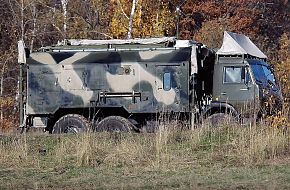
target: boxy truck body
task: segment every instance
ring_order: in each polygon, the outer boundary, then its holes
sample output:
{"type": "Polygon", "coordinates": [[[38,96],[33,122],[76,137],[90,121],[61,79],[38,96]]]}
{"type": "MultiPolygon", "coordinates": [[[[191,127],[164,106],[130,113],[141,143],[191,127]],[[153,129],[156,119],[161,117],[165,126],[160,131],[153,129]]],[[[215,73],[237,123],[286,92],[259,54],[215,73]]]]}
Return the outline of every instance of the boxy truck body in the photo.
{"type": "Polygon", "coordinates": [[[269,82],[265,73],[263,80],[257,80],[256,75],[262,76],[263,66],[268,67],[265,61],[265,55],[247,38],[242,35],[226,32],[223,46],[217,53],[198,43],[186,40],[176,40],[172,38],[161,38],[137,40],[73,40],[57,46],[46,47],[37,52],[32,53],[23,61],[20,77],[24,76],[20,83],[20,92],[21,123],[23,128],[36,127],[42,127],[52,132],[57,124],[69,125],[65,119],[78,117],[83,123],[95,123],[97,128],[100,121],[113,116],[115,120],[129,120],[136,130],[151,120],[156,120],[160,113],[169,113],[177,116],[181,119],[191,122],[196,121],[216,113],[230,113],[236,116],[246,115],[248,116],[259,112],[264,95],[262,91],[267,88],[269,94],[274,95],[280,102],[281,96],[280,90],[273,79],[271,83],[272,87],[268,88],[269,82]]]}

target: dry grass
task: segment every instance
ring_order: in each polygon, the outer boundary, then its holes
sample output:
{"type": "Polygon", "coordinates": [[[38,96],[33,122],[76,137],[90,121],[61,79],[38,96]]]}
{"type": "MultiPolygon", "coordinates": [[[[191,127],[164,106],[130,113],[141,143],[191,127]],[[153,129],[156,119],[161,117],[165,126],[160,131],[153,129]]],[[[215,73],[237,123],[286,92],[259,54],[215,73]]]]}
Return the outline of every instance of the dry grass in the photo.
{"type": "MultiPolygon", "coordinates": [[[[68,162],[77,166],[95,166],[100,164],[104,164],[114,167],[120,164],[129,166],[144,165],[158,166],[160,164],[167,163],[174,159],[176,151],[185,151],[184,148],[190,153],[202,152],[208,154],[214,162],[216,157],[225,160],[233,160],[237,163],[244,165],[260,164],[271,159],[287,156],[289,152],[290,139],[289,130],[275,128],[258,125],[242,126],[225,124],[221,127],[204,126],[190,130],[179,130],[171,127],[164,123],[160,128],[158,132],[153,134],[124,134],[120,133],[116,134],[100,133],[101,134],[88,133],[77,135],[12,135],[2,137],[0,141],[0,159],[1,163],[13,166],[17,166],[27,162],[27,164],[33,160],[37,160],[37,156],[53,156],[53,158],[59,165],[68,162]]],[[[205,158],[208,162],[209,157],[205,158]]]]}
{"type": "MultiPolygon", "coordinates": [[[[244,178],[248,175],[245,168],[266,166],[279,160],[288,160],[290,140],[289,131],[266,126],[262,124],[244,126],[225,124],[220,127],[204,126],[189,130],[181,130],[178,123],[161,122],[158,133],[130,134],[88,133],[77,135],[29,135],[7,136],[0,138],[0,175],[2,170],[8,170],[19,171],[15,178],[19,177],[20,183],[13,183],[11,178],[2,179],[2,188],[7,188],[7,183],[17,188],[22,187],[21,179],[26,179],[32,176],[38,178],[34,175],[44,176],[48,175],[56,184],[47,184],[50,182],[42,180],[41,184],[46,188],[50,185],[54,188],[67,186],[77,188],[63,179],[53,179],[53,175],[67,175],[70,180],[73,175],[75,181],[82,182],[98,176],[97,184],[105,188],[117,188],[122,182],[124,188],[134,185],[142,187],[146,183],[151,188],[155,188],[142,180],[139,182],[133,181],[126,183],[133,175],[146,178],[157,182],[174,174],[184,176],[184,179],[174,178],[166,183],[173,185],[179,185],[186,182],[185,188],[196,186],[189,181],[196,171],[205,176],[211,175],[216,184],[220,179],[218,174],[238,167],[244,178]],[[116,183],[104,181],[103,176],[116,180],[116,183]],[[209,175],[208,170],[214,173],[209,175]],[[76,176],[82,176],[81,180],[76,176]],[[88,173],[83,173],[84,169],[88,173]]],[[[225,187],[231,184],[231,180],[238,180],[226,175],[225,187]]],[[[204,185],[211,187],[212,183],[204,178],[204,185]]],[[[90,184],[88,188],[96,188],[95,184],[90,184]]],[[[290,179],[286,184],[287,188],[290,183],[290,179]]],[[[289,165],[289,161],[283,164],[289,165]]],[[[258,173],[257,178],[261,177],[258,173]]],[[[88,187],[85,185],[80,188],[88,187]]]]}

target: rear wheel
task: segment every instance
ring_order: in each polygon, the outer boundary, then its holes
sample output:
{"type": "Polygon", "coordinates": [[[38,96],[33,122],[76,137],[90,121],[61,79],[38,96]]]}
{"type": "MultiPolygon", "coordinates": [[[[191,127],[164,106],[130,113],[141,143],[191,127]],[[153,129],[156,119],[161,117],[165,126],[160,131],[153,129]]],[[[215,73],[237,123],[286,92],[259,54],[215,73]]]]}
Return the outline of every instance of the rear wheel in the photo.
{"type": "Polygon", "coordinates": [[[73,134],[84,132],[88,130],[89,128],[89,124],[88,120],[84,117],[80,115],[76,114],[69,114],[62,117],[57,121],[53,127],[52,133],[56,134],[65,133],[75,133],[73,134]]]}
{"type": "Polygon", "coordinates": [[[127,119],[123,117],[119,116],[108,116],[99,122],[96,128],[96,131],[99,132],[130,132],[134,129],[134,125],[127,119]]]}

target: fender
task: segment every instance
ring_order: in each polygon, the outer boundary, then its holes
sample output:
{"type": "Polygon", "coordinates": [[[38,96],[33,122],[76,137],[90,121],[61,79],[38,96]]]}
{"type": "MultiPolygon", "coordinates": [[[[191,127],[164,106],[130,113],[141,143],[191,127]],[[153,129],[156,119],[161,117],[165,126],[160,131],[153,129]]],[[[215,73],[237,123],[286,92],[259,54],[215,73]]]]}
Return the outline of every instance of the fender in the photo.
{"type": "Polygon", "coordinates": [[[240,115],[236,109],[230,104],[223,102],[213,101],[202,110],[202,117],[200,118],[205,118],[215,113],[230,113],[235,117],[239,118],[240,116],[240,115]]]}

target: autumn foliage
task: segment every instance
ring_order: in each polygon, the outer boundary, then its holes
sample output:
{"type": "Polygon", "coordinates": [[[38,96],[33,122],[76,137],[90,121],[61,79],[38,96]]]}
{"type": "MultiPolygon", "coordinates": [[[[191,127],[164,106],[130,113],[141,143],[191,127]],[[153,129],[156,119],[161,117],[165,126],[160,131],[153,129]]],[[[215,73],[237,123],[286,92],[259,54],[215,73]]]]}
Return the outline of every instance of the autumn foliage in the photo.
{"type": "Polygon", "coordinates": [[[290,39],[290,2],[286,0],[278,0],[270,2],[254,0],[203,0],[199,1],[187,0],[182,1],[176,0],[135,0],[136,6],[132,16],[132,0],[7,0],[0,3],[0,39],[1,43],[0,68],[2,87],[0,104],[2,117],[1,128],[17,126],[18,115],[15,109],[16,102],[18,73],[17,56],[17,41],[22,38],[30,49],[35,49],[42,46],[54,44],[61,40],[71,38],[108,39],[115,38],[127,38],[130,15],[132,19],[132,38],[157,37],[166,35],[173,36],[178,34],[175,28],[179,27],[178,37],[182,39],[193,39],[214,48],[220,47],[224,30],[246,34],[268,55],[271,64],[276,72],[278,81],[282,88],[286,104],[285,112],[289,114],[290,88],[290,57],[289,53],[290,39]],[[65,8],[63,2],[68,2],[65,8]]]}

